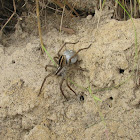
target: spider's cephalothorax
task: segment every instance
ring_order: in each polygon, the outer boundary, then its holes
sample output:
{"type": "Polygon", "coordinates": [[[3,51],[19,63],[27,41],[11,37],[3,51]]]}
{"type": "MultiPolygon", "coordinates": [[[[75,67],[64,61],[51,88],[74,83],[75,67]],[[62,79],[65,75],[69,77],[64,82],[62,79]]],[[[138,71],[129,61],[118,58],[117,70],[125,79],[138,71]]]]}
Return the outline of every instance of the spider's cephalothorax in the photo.
{"type": "Polygon", "coordinates": [[[67,101],[67,98],[64,93],[62,89],[62,85],[65,79],[66,83],[66,84],[70,90],[74,92],[76,96],[76,93],[70,86],[68,82],[68,78],[70,74],[71,70],[76,69],[84,71],[84,69],[81,69],[83,68],[77,66],[76,63],[78,60],[78,56],[77,54],[81,51],[85,49],[88,49],[91,45],[91,44],[86,48],[80,49],[76,52],[71,50],[65,50],[63,54],[64,55],[60,55],[61,50],[63,49],[66,44],[75,44],[77,43],[72,43],[68,42],[64,44],[58,52],[56,57],[54,57],[54,61],[56,62],[57,66],[51,65],[46,65],[45,69],[47,70],[48,67],[52,67],[55,68],[55,71],[53,71],[45,77],[40,89],[38,96],[40,95],[44,84],[47,78],[53,75],[61,76],[62,78],[61,82],[60,83],[60,88],[61,92],[66,99],[67,101]]]}

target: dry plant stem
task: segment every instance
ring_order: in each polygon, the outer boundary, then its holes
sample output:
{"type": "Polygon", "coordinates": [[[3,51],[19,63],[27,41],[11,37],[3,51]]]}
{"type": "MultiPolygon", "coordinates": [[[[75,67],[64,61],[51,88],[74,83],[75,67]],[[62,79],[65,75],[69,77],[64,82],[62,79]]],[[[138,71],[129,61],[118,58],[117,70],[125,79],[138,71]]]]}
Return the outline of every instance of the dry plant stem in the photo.
{"type": "MultiPolygon", "coordinates": [[[[70,10],[68,14],[68,15],[72,15],[72,10],[70,10]]],[[[73,5],[73,10],[76,4],[76,1],[73,5]]],[[[67,15],[66,16],[67,18],[67,15]]],[[[79,17],[80,17],[80,16],[79,15],[79,17]]]]}
{"type": "MultiPolygon", "coordinates": [[[[68,2],[69,1],[65,0],[66,5],[68,5],[72,12],[73,11],[79,18],[79,15],[74,9],[68,2]]],[[[58,0],[51,0],[61,8],[63,9],[64,5],[65,4],[63,4],[58,0]]],[[[69,11],[65,9],[66,14],[69,14],[69,11]]],[[[76,17],[72,14],[71,15],[72,17],[76,17]]]]}
{"type": "Polygon", "coordinates": [[[64,5],[62,14],[60,26],[60,33],[62,29],[63,20],[65,9],[65,5],[64,5]]]}
{"type": "Polygon", "coordinates": [[[100,0],[100,8],[102,11],[102,0],[100,0]]]}
{"type": "Polygon", "coordinates": [[[130,0],[130,4],[131,14],[131,18],[133,14],[132,0],[130,0]]]}
{"type": "MultiPolygon", "coordinates": [[[[124,10],[124,18],[126,21],[126,12],[124,10]]],[[[128,7],[127,6],[126,0],[125,1],[124,7],[128,7]]]]}
{"type": "Polygon", "coordinates": [[[55,11],[58,12],[62,13],[63,12],[59,10],[48,6],[47,4],[46,7],[55,11]]]}
{"type": "Polygon", "coordinates": [[[78,18],[79,16],[79,15],[73,7],[69,4],[67,0],[65,0],[66,3],[69,7],[76,15],[78,18]]]}
{"type": "Polygon", "coordinates": [[[14,13],[13,11],[13,13],[7,21],[3,26],[0,31],[1,33],[5,27],[12,18],[16,13],[16,8],[15,1],[13,0],[14,13]]]}
{"type": "Polygon", "coordinates": [[[47,20],[46,19],[47,15],[47,11],[45,9],[45,28],[47,26],[46,22],[47,20]]]}
{"type": "Polygon", "coordinates": [[[137,11],[136,6],[137,3],[136,0],[134,0],[134,19],[137,15],[137,11]]]}
{"type": "Polygon", "coordinates": [[[118,18],[117,9],[118,7],[118,3],[119,2],[115,1],[115,18],[119,19],[118,18]]]}
{"type": "MultiPolygon", "coordinates": [[[[63,9],[64,5],[59,1],[53,0],[51,0],[61,8],[63,9]]],[[[68,10],[65,10],[66,13],[69,13],[68,10]]],[[[75,16],[71,14],[72,18],[73,17],[75,16]]]]}
{"type": "Polygon", "coordinates": [[[140,0],[138,0],[138,5],[139,11],[140,13],[140,0]]]}
{"type": "Polygon", "coordinates": [[[42,52],[44,52],[43,48],[42,45],[43,47],[43,42],[41,30],[41,25],[40,21],[39,8],[39,0],[36,0],[36,12],[37,16],[38,28],[40,40],[42,52]]]}
{"type": "MultiPolygon", "coordinates": [[[[135,80],[136,86],[139,86],[140,84],[140,79],[139,74],[140,70],[139,72],[140,64],[140,59],[138,58],[140,58],[138,54],[137,63],[137,64],[136,68],[137,66],[135,76],[136,77],[135,80]]],[[[140,51],[138,48],[138,53],[140,51]]]]}
{"type": "Polygon", "coordinates": [[[60,53],[64,47],[68,44],[75,44],[79,42],[80,41],[72,43],[70,42],[65,42],[58,52],[57,55],[60,57],[61,56],[60,53]]]}
{"type": "MultiPolygon", "coordinates": [[[[123,6],[125,9],[126,6],[125,5],[126,3],[125,2],[127,1],[123,0],[123,6]]],[[[124,9],[124,19],[125,20],[126,20],[125,11],[124,9]]]]}
{"type": "Polygon", "coordinates": [[[100,10],[98,18],[97,29],[98,29],[101,16],[102,12],[102,0],[100,0],[100,10]]]}
{"type": "Polygon", "coordinates": [[[138,76],[139,72],[139,62],[138,62],[136,71],[135,78],[136,76],[135,82],[136,86],[139,86],[140,82],[139,84],[139,74],[138,76]]]}

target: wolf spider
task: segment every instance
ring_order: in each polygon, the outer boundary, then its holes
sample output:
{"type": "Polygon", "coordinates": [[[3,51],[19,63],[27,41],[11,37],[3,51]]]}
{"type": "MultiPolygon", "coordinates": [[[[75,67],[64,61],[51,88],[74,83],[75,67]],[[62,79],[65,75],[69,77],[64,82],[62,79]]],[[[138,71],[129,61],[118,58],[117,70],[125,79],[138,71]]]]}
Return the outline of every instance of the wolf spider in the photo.
{"type": "Polygon", "coordinates": [[[45,77],[42,83],[38,96],[41,94],[42,90],[42,89],[47,78],[54,75],[59,76],[63,77],[62,78],[61,82],[60,83],[60,90],[62,94],[65,98],[67,100],[68,100],[64,93],[62,89],[62,85],[65,79],[67,87],[73,92],[74,92],[76,96],[77,95],[75,91],[71,88],[68,82],[69,72],[74,69],[85,71],[86,71],[86,70],[80,67],[75,66],[75,65],[78,61],[78,56],[77,54],[81,51],[87,49],[91,46],[91,43],[88,47],[80,49],[76,52],[75,51],[67,50],[61,55],[60,54],[60,53],[66,44],[76,44],[77,42],[76,43],[66,42],[60,49],[57,54],[58,55],[54,57],[54,60],[58,66],[50,65],[46,65],[45,68],[47,72],[47,68],[50,67],[55,68],[55,71],[53,71],[45,77]]]}

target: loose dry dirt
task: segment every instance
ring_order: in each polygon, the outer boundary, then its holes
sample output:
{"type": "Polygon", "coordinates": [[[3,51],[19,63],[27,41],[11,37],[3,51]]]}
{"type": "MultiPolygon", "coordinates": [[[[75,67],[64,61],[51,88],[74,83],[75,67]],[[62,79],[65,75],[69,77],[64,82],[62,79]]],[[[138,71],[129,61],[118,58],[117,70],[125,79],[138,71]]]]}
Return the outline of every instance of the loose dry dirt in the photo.
{"type": "MultiPolygon", "coordinates": [[[[80,66],[89,70],[89,72],[85,72],[75,71],[70,78],[79,85],[85,88],[88,86],[88,80],[90,80],[91,89],[94,95],[102,100],[102,102],[96,102],[88,92],[80,88],[75,85],[71,85],[78,95],[76,97],[64,84],[63,88],[65,95],[70,99],[66,102],[59,89],[59,83],[61,78],[52,77],[48,78],[41,94],[39,97],[37,96],[44,77],[51,71],[51,68],[47,73],[44,68],[46,64],[52,64],[52,63],[46,54],[42,55],[40,53],[40,44],[38,36],[29,35],[23,32],[21,38],[23,39],[15,40],[6,48],[1,45],[0,50],[0,140],[83,140],[103,140],[107,139],[112,140],[140,140],[140,91],[139,87],[136,87],[136,79],[140,75],[130,77],[131,72],[134,68],[135,44],[135,38],[134,31],[131,20],[125,21],[119,21],[108,19],[100,21],[97,29],[98,18],[96,16],[93,18],[87,18],[71,22],[71,27],[77,32],[72,35],[60,32],[50,24],[48,25],[51,30],[43,34],[43,39],[46,47],[52,57],[56,55],[57,52],[64,42],[79,42],[74,45],[66,45],[67,49],[77,50],[86,47],[90,44],[93,45],[87,50],[79,52],[79,57],[82,61],[80,66]],[[125,81],[127,82],[123,84],[118,88],[113,88],[109,91],[107,88],[121,83],[125,81]],[[79,100],[82,94],[84,97],[84,101],[79,100]],[[105,88],[102,92],[99,90],[105,88]],[[122,73],[119,72],[121,68],[122,73]]],[[[140,19],[134,19],[134,22],[137,29],[138,47],[140,43],[140,19]]]]}

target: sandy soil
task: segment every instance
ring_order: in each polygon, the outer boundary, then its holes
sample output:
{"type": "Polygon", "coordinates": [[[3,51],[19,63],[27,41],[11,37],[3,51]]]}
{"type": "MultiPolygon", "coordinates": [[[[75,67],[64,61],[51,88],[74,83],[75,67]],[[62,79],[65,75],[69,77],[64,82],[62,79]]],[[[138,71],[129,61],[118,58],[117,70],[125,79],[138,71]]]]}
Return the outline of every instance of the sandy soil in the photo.
{"type": "MultiPolygon", "coordinates": [[[[107,139],[114,140],[139,140],[140,136],[140,91],[139,87],[136,87],[136,77],[134,76],[130,77],[134,64],[134,56],[135,52],[134,48],[135,38],[134,32],[131,20],[127,21],[118,21],[109,19],[101,20],[97,30],[97,19],[95,15],[95,18],[87,18],[71,23],[71,27],[75,29],[76,33],[72,35],[69,35],[65,33],[59,33],[57,29],[50,24],[50,31],[43,35],[44,42],[48,50],[52,57],[56,55],[57,52],[64,42],[73,42],[80,41],[74,45],[67,45],[66,48],[76,50],[86,47],[90,44],[93,45],[87,50],[79,52],[79,58],[81,61],[80,66],[89,70],[89,72],[74,71],[70,78],[79,85],[85,88],[88,86],[88,79],[90,80],[90,84],[94,95],[102,100],[102,102],[95,102],[95,101],[88,91],[83,90],[75,85],[71,85],[78,95],[76,97],[64,84],[63,89],[69,100],[66,102],[59,89],[59,85],[61,78],[51,77],[47,79],[40,97],[37,96],[44,77],[51,71],[51,67],[47,73],[44,68],[46,64],[52,64],[52,63],[46,54],[42,55],[41,56],[40,51],[39,37],[22,33],[22,39],[13,41],[7,48],[0,46],[0,140],[83,140],[103,140],[107,139]],[[124,81],[127,81],[118,88],[113,88],[110,90],[106,89],[117,85],[124,81]],[[81,95],[83,95],[84,99],[83,101],[79,100],[81,95]],[[120,68],[124,72],[120,73],[120,68]],[[102,91],[99,91],[103,88],[106,88],[102,91]],[[130,76],[129,80],[126,79],[130,76]]],[[[134,22],[137,29],[138,47],[140,43],[140,19],[134,20],[134,22]]]]}

